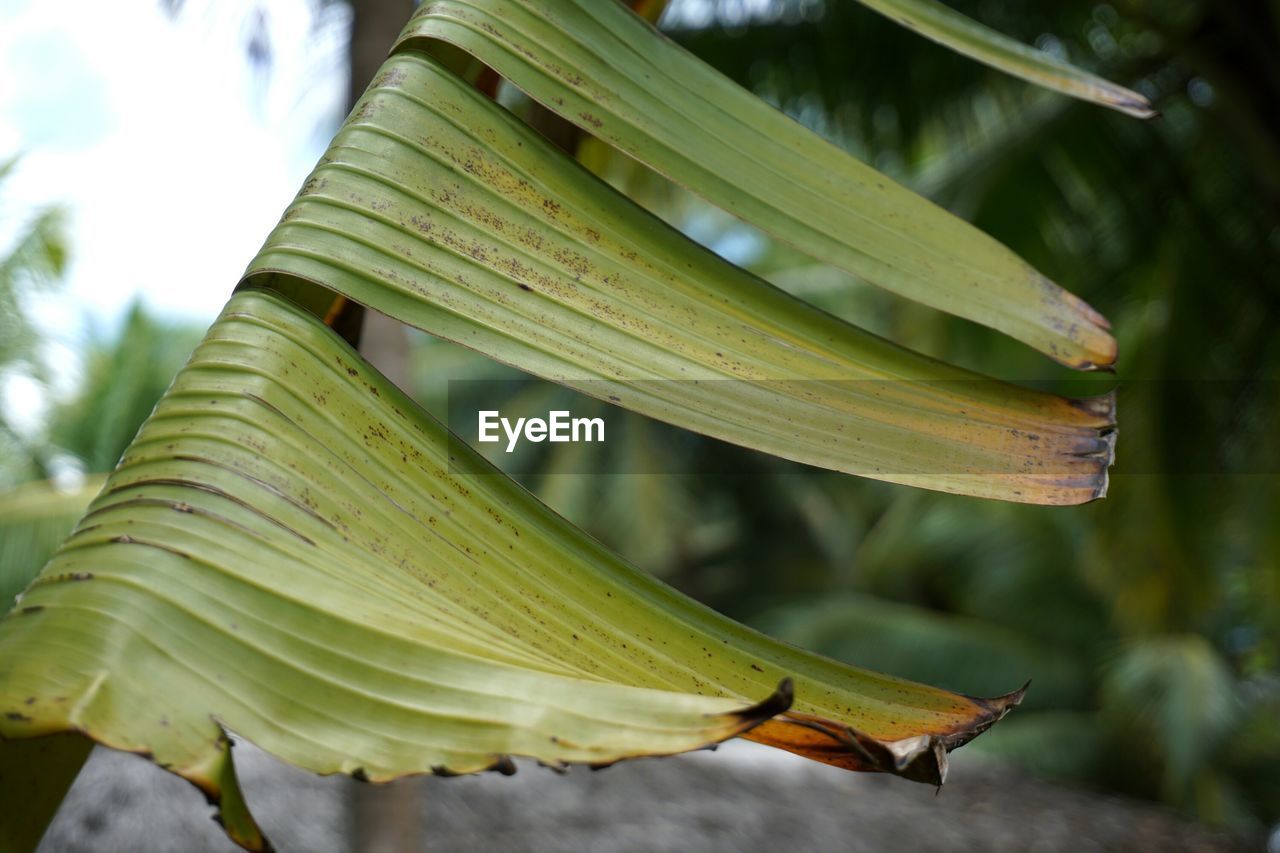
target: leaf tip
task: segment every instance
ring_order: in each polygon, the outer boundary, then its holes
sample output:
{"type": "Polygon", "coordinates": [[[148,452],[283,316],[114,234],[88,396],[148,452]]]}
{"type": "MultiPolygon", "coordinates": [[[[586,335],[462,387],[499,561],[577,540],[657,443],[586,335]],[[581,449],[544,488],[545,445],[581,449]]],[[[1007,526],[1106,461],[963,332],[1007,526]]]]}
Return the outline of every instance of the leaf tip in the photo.
{"type": "Polygon", "coordinates": [[[1144,120],[1159,118],[1163,115],[1154,106],[1148,98],[1132,90],[1120,88],[1116,96],[1108,101],[1108,105],[1130,116],[1144,120]]]}
{"type": "Polygon", "coordinates": [[[779,683],[774,692],[764,699],[748,707],[732,712],[732,715],[752,725],[774,717],[791,709],[795,696],[795,692],[793,679],[785,676],[779,683]]]}
{"type": "Polygon", "coordinates": [[[1006,694],[986,700],[993,710],[1000,715],[996,720],[1003,717],[1011,710],[1021,704],[1032,682],[1029,678],[1021,687],[1006,694]]]}
{"type": "MultiPolygon", "coordinates": [[[[220,733],[216,741],[212,760],[203,766],[174,771],[196,787],[215,809],[212,819],[221,826],[229,839],[243,849],[257,853],[273,853],[275,848],[261,830],[249,809],[239,782],[233,754],[234,742],[221,722],[217,721],[220,733]]],[[[147,756],[151,761],[155,756],[147,756]]]]}

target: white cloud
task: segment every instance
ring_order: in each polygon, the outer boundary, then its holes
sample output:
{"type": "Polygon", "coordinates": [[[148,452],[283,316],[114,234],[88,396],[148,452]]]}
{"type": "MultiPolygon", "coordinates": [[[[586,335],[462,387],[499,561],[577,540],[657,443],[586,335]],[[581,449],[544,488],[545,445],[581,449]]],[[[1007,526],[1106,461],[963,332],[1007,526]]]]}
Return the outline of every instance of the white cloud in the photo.
{"type": "Polygon", "coordinates": [[[323,130],[332,130],[345,94],[344,21],[315,30],[309,0],[276,0],[268,6],[272,61],[270,77],[257,72],[246,58],[245,45],[255,5],[193,1],[175,22],[162,12],[159,3],[32,3],[0,14],[0,102],[0,159],[21,153],[20,166],[4,187],[0,217],[0,244],[30,213],[52,202],[68,208],[73,258],[66,287],[37,306],[40,321],[65,342],[81,336],[87,325],[111,326],[137,295],[155,310],[208,323],[222,306],[245,267],[323,149],[323,130]]]}

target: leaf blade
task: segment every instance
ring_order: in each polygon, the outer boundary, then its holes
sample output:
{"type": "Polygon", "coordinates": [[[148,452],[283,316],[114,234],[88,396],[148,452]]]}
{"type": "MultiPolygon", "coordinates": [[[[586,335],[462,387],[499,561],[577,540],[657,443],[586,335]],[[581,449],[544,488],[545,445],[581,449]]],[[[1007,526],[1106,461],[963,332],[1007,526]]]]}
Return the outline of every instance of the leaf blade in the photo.
{"type": "Polygon", "coordinates": [[[1019,42],[985,26],[936,0],[856,0],[864,5],[925,37],[954,51],[1003,72],[1040,86],[1075,98],[1107,107],[1137,118],[1152,118],[1158,114],[1145,96],[1060,60],[1052,55],[1019,42]]]}
{"type": "Polygon", "coordinates": [[[1081,300],[1050,281],[996,241],[833,146],[715,72],[617,4],[559,0],[439,0],[421,7],[402,35],[399,50],[424,49],[443,42],[471,53],[551,110],[715,204],[812,255],[906,297],[1005,332],[1066,365],[1082,369],[1106,369],[1115,362],[1116,346],[1103,317],[1081,300]]]}
{"type": "Polygon", "coordinates": [[[640,209],[562,155],[514,118],[418,53],[392,57],[247,272],[246,282],[269,284],[292,276],[316,282],[365,305],[540,376],[677,425],[809,464],[911,485],[1022,502],[1068,504],[1092,500],[1105,493],[1115,411],[1109,398],[1075,402],[999,383],[902,349],[823,313],[711,254],[640,209]]]}
{"type": "MultiPolygon", "coordinates": [[[[880,751],[861,767],[933,779],[949,749],[1000,718],[1009,707],[843,666],[770,640],[703,607],[626,565],[501,475],[461,476],[451,467],[448,435],[308,313],[264,292],[238,293],[149,420],[81,524],[0,627],[0,738],[26,738],[74,729],[110,746],[146,754],[218,798],[230,779],[225,728],[310,771],[383,780],[414,772],[467,772],[506,767],[511,754],[557,763],[607,763],[635,755],[670,754],[747,732],[793,705],[785,678],[795,676],[794,713],[820,718],[833,734],[827,753],[839,756],[862,742],[880,751]]],[[[771,738],[799,751],[800,717],[783,716],[771,738]]],[[[256,837],[242,802],[232,802],[240,839],[256,837]]]]}

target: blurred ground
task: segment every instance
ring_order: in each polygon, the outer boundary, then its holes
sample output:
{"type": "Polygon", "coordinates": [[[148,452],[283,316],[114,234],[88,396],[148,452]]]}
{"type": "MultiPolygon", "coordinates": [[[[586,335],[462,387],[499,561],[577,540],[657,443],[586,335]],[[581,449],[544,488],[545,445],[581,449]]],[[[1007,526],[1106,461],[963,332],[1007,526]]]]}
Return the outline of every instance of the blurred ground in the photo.
{"type": "MultiPolygon", "coordinates": [[[[430,850],[579,851],[894,851],[1073,851],[1242,851],[1263,849],[1183,821],[1153,805],[1062,787],[1010,772],[983,759],[958,755],[943,791],[887,777],[846,773],[737,741],[716,751],[663,760],[638,760],[599,772],[578,768],[562,776],[526,763],[512,779],[496,775],[412,781],[421,792],[430,850]]],[[[135,756],[98,749],[70,794],[38,853],[123,853],[231,851],[196,789],[135,756]]],[[[281,764],[250,746],[237,751],[247,795],[266,830],[281,850],[317,853],[350,850],[347,800],[353,781],[346,778],[317,778],[281,764]]]]}

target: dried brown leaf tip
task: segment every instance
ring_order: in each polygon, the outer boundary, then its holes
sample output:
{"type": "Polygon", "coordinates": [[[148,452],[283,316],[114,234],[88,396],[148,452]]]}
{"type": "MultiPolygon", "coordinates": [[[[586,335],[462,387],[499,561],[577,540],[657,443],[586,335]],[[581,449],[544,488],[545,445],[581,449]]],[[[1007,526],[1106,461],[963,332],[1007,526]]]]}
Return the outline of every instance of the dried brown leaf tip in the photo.
{"type": "Polygon", "coordinates": [[[774,692],[760,702],[735,712],[734,715],[745,721],[751,721],[753,725],[766,721],[789,710],[794,702],[795,692],[793,680],[788,677],[781,680],[774,692]]]}
{"type": "Polygon", "coordinates": [[[810,759],[852,771],[884,772],[927,784],[940,785],[945,781],[948,766],[947,753],[971,740],[1001,719],[1022,700],[1026,690],[1025,686],[1006,695],[989,699],[969,697],[974,711],[957,724],[902,739],[884,739],[875,737],[838,720],[796,711],[787,711],[757,726],[745,735],[747,739],[794,753],[810,759]]]}

